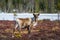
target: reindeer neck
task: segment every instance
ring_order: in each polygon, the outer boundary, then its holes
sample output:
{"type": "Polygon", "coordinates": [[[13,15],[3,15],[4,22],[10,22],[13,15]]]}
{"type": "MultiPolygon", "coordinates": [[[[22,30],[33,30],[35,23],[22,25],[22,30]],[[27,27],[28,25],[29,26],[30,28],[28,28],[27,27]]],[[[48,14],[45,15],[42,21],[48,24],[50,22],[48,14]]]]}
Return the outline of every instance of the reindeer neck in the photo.
{"type": "Polygon", "coordinates": [[[37,22],[37,18],[34,18],[35,22],[37,22]]]}

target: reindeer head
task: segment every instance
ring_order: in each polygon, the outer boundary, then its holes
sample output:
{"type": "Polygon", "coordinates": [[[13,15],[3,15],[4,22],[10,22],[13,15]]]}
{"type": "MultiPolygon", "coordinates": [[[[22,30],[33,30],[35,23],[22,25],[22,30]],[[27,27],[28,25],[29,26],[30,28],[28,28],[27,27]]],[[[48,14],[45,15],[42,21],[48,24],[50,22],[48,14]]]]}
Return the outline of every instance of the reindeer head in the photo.
{"type": "Polygon", "coordinates": [[[40,14],[33,14],[35,21],[37,21],[37,19],[39,15],[40,14]]]}
{"type": "Polygon", "coordinates": [[[33,26],[36,26],[37,24],[37,22],[39,14],[33,14],[34,18],[33,22],[33,26]]]}

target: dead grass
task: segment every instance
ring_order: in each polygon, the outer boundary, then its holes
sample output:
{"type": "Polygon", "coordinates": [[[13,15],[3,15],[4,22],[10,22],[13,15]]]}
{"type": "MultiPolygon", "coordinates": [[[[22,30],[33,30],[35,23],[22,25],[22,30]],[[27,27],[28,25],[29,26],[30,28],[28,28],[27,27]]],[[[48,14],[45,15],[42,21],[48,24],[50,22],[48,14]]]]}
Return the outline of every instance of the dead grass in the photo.
{"type": "Polygon", "coordinates": [[[33,28],[32,27],[31,32],[32,33],[28,34],[27,35],[28,31],[24,29],[20,32],[22,33],[20,33],[17,31],[16,30],[17,38],[13,37],[15,38],[10,37],[15,34],[11,33],[14,31],[12,31],[14,28],[14,22],[8,21],[10,22],[5,22],[7,21],[1,23],[0,21],[0,24],[2,24],[4,25],[2,26],[0,25],[0,40],[60,40],[60,24],[59,26],[60,21],[59,23],[54,21],[44,21],[40,22],[39,20],[39,22],[35,29],[33,28]],[[3,26],[5,25],[7,24],[9,26],[3,26]],[[21,37],[18,36],[21,34],[21,37]],[[10,25],[13,24],[13,26],[10,25]]]}

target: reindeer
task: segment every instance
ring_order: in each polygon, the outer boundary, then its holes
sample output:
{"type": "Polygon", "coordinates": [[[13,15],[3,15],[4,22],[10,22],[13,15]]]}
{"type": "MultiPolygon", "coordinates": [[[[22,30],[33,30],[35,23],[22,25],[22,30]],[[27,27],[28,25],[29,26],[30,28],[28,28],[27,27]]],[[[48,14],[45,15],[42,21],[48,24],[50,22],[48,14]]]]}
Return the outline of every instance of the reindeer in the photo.
{"type": "Polygon", "coordinates": [[[16,23],[15,30],[16,28],[20,33],[22,28],[24,29],[27,28],[28,32],[29,35],[31,31],[30,28],[32,26],[36,26],[37,25],[37,21],[39,14],[33,14],[34,17],[32,18],[20,18],[16,19],[16,23]],[[17,28],[18,28],[19,29],[17,29],[17,28]]]}

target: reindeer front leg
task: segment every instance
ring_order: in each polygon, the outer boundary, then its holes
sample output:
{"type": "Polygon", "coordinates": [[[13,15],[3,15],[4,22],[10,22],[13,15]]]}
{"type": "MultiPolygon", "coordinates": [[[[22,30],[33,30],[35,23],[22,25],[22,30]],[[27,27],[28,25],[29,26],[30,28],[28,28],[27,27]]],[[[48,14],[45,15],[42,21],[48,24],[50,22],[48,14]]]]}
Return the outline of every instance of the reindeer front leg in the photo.
{"type": "Polygon", "coordinates": [[[30,25],[27,25],[28,34],[32,33],[31,32],[30,29],[30,25]]]}

